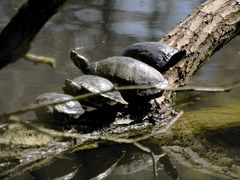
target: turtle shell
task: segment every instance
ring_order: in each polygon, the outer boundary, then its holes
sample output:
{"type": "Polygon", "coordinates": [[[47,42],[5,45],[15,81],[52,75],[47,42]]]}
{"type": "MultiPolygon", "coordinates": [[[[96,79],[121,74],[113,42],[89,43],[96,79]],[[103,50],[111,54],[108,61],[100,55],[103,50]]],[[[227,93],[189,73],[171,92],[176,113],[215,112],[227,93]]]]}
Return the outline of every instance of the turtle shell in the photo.
{"type": "Polygon", "coordinates": [[[95,94],[107,91],[110,91],[110,92],[103,93],[96,96],[85,99],[83,101],[90,105],[96,106],[99,107],[106,105],[115,106],[113,105],[121,104],[125,105],[128,104],[122,97],[119,91],[111,91],[112,90],[114,89],[114,85],[107,79],[98,76],[92,75],[83,75],[78,77],[71,80],[67,79],[65,82],[65,87],[63,88],[65,93],[73,95],[77,95],[85,93],[93,93],[95,94]]]}
{"type": "Polygon", "coordinates": [[[158,42],[139,42],[141,43],[136,43],[131,45],[124,49],[123,56],[131,57],[139,60],[153,67],[159,71],[162,72],[166,71],[168,68],[173,66],[187,53],[184,50],[180,51],[166,44],[158,42]]]}
{"type": "MultiPolygon", "coordinates": [[[[88,73],[96,75],[101,76],[108,79],[112,82],[121,86],[121,85],[154,86],[160,88],[164,88],[168,87],[168,81],[164,78],[162,74],[154,68],[142,62],[130,57],[116,56],[90,64],[88,69],[88,73]]],[[[157,96],[163,91],[159,89],[149,89],[147,90],[133,90],[131,94],[129,91],[125,92],[123,97],[128,101],[129,97],[133,97],[133,101],[135,95],[139,96],[137,97],[150,98],[157,96]]],[[[123,96],[123,91],[122,94],[123,96]]]]}
{"type": "MultiPolygon", "coordinates": [[[[41,108],[39,108],[36,112],[37,115],[39,119],[54,119],[62,123],[68,122],[78,119],[84,112],[84,111],[81,105],[78,101],[74,100],[73,101],[69,101],[64,103],[55,105],[51,105],[41,108]]],[[[72,96],[64,94],[56,93],[52,93],[54,92],[50,93],[45,93],[41,95],[40,95],[36,98],[34,103],[37,104],[42,104],[50,102],[54,102],[62,100],[67,100],[73,98],[72,96]]]]}

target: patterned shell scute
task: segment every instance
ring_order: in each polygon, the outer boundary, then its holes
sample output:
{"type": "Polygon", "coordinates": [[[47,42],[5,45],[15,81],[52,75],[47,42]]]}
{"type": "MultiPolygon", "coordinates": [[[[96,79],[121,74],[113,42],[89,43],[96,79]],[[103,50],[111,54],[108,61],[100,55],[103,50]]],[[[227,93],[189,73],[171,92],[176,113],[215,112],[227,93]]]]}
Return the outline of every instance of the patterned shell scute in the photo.
{"type": "Polygon", "coordinates": [[[131,57],[139,60],[155,68],[159,71],[162,72],[166,70],[170,67],[177,63],[186,53],[184,50],[179,50],[169,46],[169,45],[163,43],[157,42],[139,42],[141,43],[136,43],[131,45],[124,49],[123,56],[131,57]]]}
{"type": "Polygon", "coordinates": [[[108,80],[104,78],[98,76],[90,75],[83,75],[73,79],[72,81],[80,85],[84,88],[90,91],[91,92],[95,93],[99,93],[103,91],[105,91],[112,90],[114,87],[114,85],[108,80]]]}
{"type": "Polygon", "coordinates": [[[167,81],[162,75],[162,74],[152,67],[142,62],[137,60],[130,57],[114,56],[116,57],[111,57],[101,61],[94,63],[90,64],[89,73],[89,74],[93,74],[101,76],[106,78],[118,84],[127,85],[153,85],[161,83],[167,83],[167,81]]]}
{"type": "MultiPolygon", "coordinates": [[[[92,75],[83,75],[67,81],[66,80],[64,90],[68,93],[73,95],[77,95],[89,92],[96,93],[100,93],[106,91],[111,91],[100,94],[100,96],[107,98],[102,100],[102,104],[109,105],[114,105],[118,103],[123,104],[127,104],[127,103],[122,97],[119,91],[112,91],[110,90],[114,90],[114,85],[108,80],[104,78],[98,76],[92,75]]],[[[97,98],[92,97],[93,101],[92,101],[93,105],[95,101],[98,105],[101,104],[97,99],[97,98]]]]}
{"type": "MultiPolygon", "coordinates": [[[[44,110],[47,114],[58,115],[56,114],[61,114],[68,115],[70,119],[76,119],[80,117],[84,112],[81,105],[78,101],[74,100],[73,101],[69,101],[64,103],[55,105],[51,105],[47,106],[44,110]]],[[[64,94],[56,93],[45,93],[43,94],[38,96],[35,101],[36,104],[42,104],[50,102],[56,102],[62,100],[68,100],[72,98],[72,96],[64,94]]]]}

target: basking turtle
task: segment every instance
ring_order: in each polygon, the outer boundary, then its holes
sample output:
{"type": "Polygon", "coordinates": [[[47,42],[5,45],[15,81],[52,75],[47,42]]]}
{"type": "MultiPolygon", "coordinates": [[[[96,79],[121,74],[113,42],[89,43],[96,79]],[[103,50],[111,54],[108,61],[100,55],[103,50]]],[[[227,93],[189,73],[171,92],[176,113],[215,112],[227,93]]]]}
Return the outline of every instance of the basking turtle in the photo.
{"type": "Polygon", "coordinates": [[[83,102],[85,102],[90,105],[95,105],[93,106],[101,107],[105,105],[112,106],[120,104],[124,105],[128,104],[122,97],[119,91],[112,91],[114,89],[114,85],[108,80],[104,78],[98,76],[92,75],[83,75],[78,77],[71,80],[67,79],[65,82],[65,87],[63,87],[64,92],[75,96],[80,94],[92,92],[90,93],[99,93],[107,91],[110,91],[112,92],[108,92],[100,94],[99,95],[84,99],[83,102]]]}
{"type": "Polygon", "coordinates": [[[137,60],[130,57],[117,56],[108,58],[97,62],[91,63],[83,56],[79,55],[76,51],[71,51],[70,57],[74,64],[86,74],[91,74],[101,76],[108,79],[118,85],[126,85],[149,86],[153,86],[159,89],[137,90],[131,91],[134,93],[126,92],[122,92],[123,97],[128,101],[136,101],[136,96],[139,98],[148,99],[159,96],[163,92],[160,89],[164,88],[168,87],[168,81],[164,78],[162,74],[154,68],[142,62],[137,60]]]}
{"type": "Polygon", "coordinates": [[[139,42],[141,43],[136,43],[131,45],[124,49],[123,56],[131,57],[139,60],[155,68],[156,69],[161,72],[165,71],[170,67],[171,67],[177,63],[186,53],[186,51],[182,50],[180,51],[166,44],[158,42],[139,42]]]}
{"type": "MultiPolygon", "coordinates": [[[[74,100],[73,101],[69,101],[61,104],[54,105],[50,105],[36,110],[36,113],[40,120],[41,119],[54,119],[62,123],[68,122],[78,119],[84,112],[84,111],[81,105],[78,101],[74,100]]],[[[34,103],[37,104],[42,104],[50,102],[54,102],[63,100],[67,100],[73,98],[72,96],[64,94],[56,93],[45,93],[41,95],[40,95],[36,98],[34,103]]]]}

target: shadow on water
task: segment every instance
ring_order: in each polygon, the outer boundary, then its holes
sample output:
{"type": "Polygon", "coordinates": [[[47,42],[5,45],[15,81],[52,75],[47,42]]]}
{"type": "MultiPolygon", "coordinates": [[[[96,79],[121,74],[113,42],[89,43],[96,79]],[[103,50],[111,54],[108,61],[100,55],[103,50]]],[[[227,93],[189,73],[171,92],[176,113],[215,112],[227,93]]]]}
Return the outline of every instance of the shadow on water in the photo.
{"type": "MultiPolygon", "coordinates": [[[[45,92],[60,92],[66,78],[74,78],[82,73],[69,61],[69,54],[70,50],[76,47],[83,47],[80,52],[93,61],[96,61],[114,55],[121,55],[123,49],[130,44],[141,41],[154,41],[158,40],[167,32],[190,13],[194,7],[203,2],[202,0],[195,1],[185,0],[140,0],[104,1],[90,0],[86,1],[69,0],[59,13],[52,18],[44,27],[37,36],[32,44],[31,53],[55,57],[58,63],[56,70],[52,70],[50,67],[42,65],[35,65],[22,59],[15,63],[8,66],[0,71],[0,113],[29,104],[38,95],[45,92]]],[[[57,157],[50,165],[43,167],[17,179],[43,179],[61,177],[67,175],[71,176],[77,179],[86,179],[91,177],[95,177],[103,172],[107,173],[106,169],[113,173],[107,179],[153,179],[151,166],[145,167],[133,163],[136,161],[137,163],[149,162],[149,156],[141,152],[136,148],[123,146],[113,146],[79,153],[67,154],[66,157],[57,157]],[[132,173],[126,172],[133,167],[132,173]]],[[[222,49],[214,55],[210,62],[205,65],[196,75],[191,83],[195,85],[208,86],[219,86],[230,83],[239,78],[240,37],[237,37],[222,49]]],[[[182,104],[185,111],[197,110],[206,107],[224,106],[233,102],[239,98],[239,88],[227,93],[212,94],[202,93],[180,93],[178,97],[177,106],[182,104]]],[[[167,156],[159,159],[159,178],[164,179],[175,179],[178,175],[184,179],[215,179],[217,178],[200,173],[177,164],[177,172],[167,156]]],[[[4,0],[0,2],[0,29],[2,29],[24,1],[14,0],[12,1],[4,0]]],[[[153,151],[160,149],[153,144],[153,151]]]]}

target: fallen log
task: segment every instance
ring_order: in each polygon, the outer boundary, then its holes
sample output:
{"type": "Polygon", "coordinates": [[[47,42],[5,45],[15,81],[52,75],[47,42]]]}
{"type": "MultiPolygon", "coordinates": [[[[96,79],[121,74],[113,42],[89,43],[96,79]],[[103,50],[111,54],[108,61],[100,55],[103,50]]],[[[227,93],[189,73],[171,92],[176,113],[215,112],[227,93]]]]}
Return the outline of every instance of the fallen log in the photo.
{"type": "MultiPolygon", "coordinates": [[[[239,177],[239,163],[235,160],[239,158],[239,143],[235,140],[240,134],[240,122],[238,117],[239,113],[238,107],[240,106],[236,104],[220,108],[202,110],[198,112],[187,112],[172,128],[169,132],[160,136],[154,141],[163,145],[166,151],[180,162],[191,168],[197,169],[206,173],[212,173],[221,177],[234,179],[239,177]]],[[[203,64],[207,62],[216,51],[220,50],[223,45],[227,43],[240,32],[240,0],[208,0],[193,11],[188,17],[172,30],[160,41],[177,48],[186,50],[187,54],[184,58],[168,71],[164,74],[173,86],[178,86],[185,85],[193,75],[203,64]]],[[[172,92],[165,93],[165,98],[172,100],[172,92]]]]}
{"type": "Polygon", "coordinates": [[[240,0],[209,0],[204,3],[195,9],[188,17],[172,30],[162,39],[160,41],[174,47],[178,49],[184,49],[187,53],[185,58],[184,58],[173,67],[167,71],[165,75],[171,84],[177,86],[186,84],[193,75],[205,62],[209,60],[211,56],[225,44],[227,43],[239,33],[240,29],[240,0]]]}

